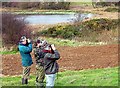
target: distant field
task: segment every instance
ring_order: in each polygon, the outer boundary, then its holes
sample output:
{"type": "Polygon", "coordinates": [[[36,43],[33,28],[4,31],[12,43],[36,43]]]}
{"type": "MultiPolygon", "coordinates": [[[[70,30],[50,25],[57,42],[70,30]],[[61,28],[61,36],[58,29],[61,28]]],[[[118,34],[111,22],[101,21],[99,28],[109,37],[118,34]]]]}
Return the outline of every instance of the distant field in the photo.
{"type": "MultiPolygon", "coordinates": [[[[105,42],[89,42],[85,41],[81,42],[73,40],[64,39],[56,38],[47,38],[43,37],[43,39],[47,40],[48,42],[52,44],[52,43],[56,45],[57,46],[69,46],[73,47],[82,46],[96,46],[103,45],[107,45],[107,43],[105,42]]],[[[5,54],[16,54],[20,51],[14,50],[10,51],[8,50],[4,50],[3,48],[3,52],[1,49],[0,54],[4,55],[5,54]]],[[[41,36],[41,38],[42,38],[42,37],[41,36]]]]}
{"type": "Polygon", "coordinates": [[[88,3],[87,1],[85,2],[86,1],[82,2],[71,2],[71,6],[74,5],[92,5],[92,4],[91,0],[88,0],[88,3]]]}
{"type": "MultiPolygon", "coordinates": [[[[55,84],[56,88],[58,87],[56,86],[118,86],[118,67],[113,67],[115,68],[106,68],[102,69],[88,70],[72,71],[68,71],[68,70],[64,72],[59,72],[57,76],[57,78],[55,84]]],[[[13,77],[12,76],[8,77],[3,77],[2,80],[3,86],[24,86],[22,85],[21,84],[21,76],[17,76],[13,77]]],[[[26,86],[35,86],[35,75],[32,75],[30,78],[29,84],[26,86]]]]}

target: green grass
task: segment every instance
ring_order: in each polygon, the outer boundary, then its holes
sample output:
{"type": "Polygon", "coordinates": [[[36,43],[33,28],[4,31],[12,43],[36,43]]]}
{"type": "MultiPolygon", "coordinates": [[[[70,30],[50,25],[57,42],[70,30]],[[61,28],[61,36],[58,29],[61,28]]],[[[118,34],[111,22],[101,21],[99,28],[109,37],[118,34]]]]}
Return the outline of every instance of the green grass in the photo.
{"type": "MultiPolygon", "coordinates": [[[[100,69],[88,70],[72,71],[59,72],[57,76],[58,76],[58,77],[55,82],[55,84],[56,88],[58,87],[56,86],[118,86],[118,67],[113,67],[115,68],[108,68],[100,69]]],[[[17,76],[13,77],[4,77],[2,78],[3,86],[24,86],[22,85],[21,84],[21,76],[17,76]]],[[[30,77],[29,84],[26,86],[35,86],[35,75],[31,75],[30,77]]]]}
{"type": "Polygon", "coordinates": [[[75,14],[76,12],[77,11],[65,10],[48,10],[44,11],[46,10],[40,11],[27,11],[23,10],[25,11],[17,11],[13,13],[20,14],[33,15],[43,14],[44,15],[55,15],[60,14],[58,15],[62,14],[60,15],[65,14],[75,14]]]}
{"type": "MultiPolygon", "coordinates": [[[[106,45],[108,43],[104,42],[91,42],[83,41],[81,42],[73,40],[66,39],[56,38],[52,38],[48,37],[50,38],[47,37],[45,38],[42,39],[44,39],[50,43],[52,43],[59,46],[70,46],[74,47],[81,46],[91,46],[102,45],[106,45]]],[[[41,38],[43,37],[39,37],[41,38]]]]}
{"type": "Polygon", "coordinates": [[[91,3],[92,0],[82,1],[84,0],[79,0],[79,2],[71,2],[71,6],[74,5],[74,6],[77,5],[81,6],[84,5],[92,5],[92,1],[91,3]]]}
{"type": "MultiPolygon", "coordinates": [[[[58,46],[69,46],[73,47],[82,46],[92,46],[101,45],[105,45],[108,43],[104,42],[90,42],[84,41],[80,42],[75,40],[64,39],[58,38],[54,38],[48,37],[50,38],[46,37],[39,37],[43,39],[44,39],[49,43],[54,44],[58,46]]],[[[16,54],[20,52],[16,50],[9,51],[7,50],[5,51],[0,51],[0,54],[4,55],[7,54],[16,54]]]]}
{"type": "Polygon", "coordinates": [[[17,51],[13,51],[15,50],[11,51],[0,51],[0,54],[15,54],[19,52],[17,51]]]}

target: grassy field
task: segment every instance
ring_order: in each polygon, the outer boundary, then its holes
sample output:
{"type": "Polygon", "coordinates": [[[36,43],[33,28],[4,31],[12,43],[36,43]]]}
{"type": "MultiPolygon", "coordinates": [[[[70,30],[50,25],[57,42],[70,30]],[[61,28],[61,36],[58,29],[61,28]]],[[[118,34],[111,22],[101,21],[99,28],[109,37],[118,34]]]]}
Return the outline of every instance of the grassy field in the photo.
{"type": "MultiPolygon", "coordinates": [[[[115,68],[108,68],[100,69],[88,70],[72,71],[59,72],[57,76],[55,84],[56,88],[59,86],[118,86],[118,67],[113,67],[115,68]]],[[[21,86],[21,87],[24,85],[21,85],[21,76],[16,76],[12,77],[10,76],[8,77],[9,76],[5,77],[2,78],[2,82],[3,86],[21,86]]],[[[30,78],[29,84],[26,86],[35,86],[35,75],[31,75],[30,78]]]]}
{"type": "Polygon", "coordinates": [[[19,52],[17,51],[13,51],[15,50],[11,51],[0,51],[1,56],[2,55],[7,54],[15,54],[19,52]]]}
{"type": "Polygon", "coordinates": [[[54,38],[48,37],[50,38],[46,37],[39,37],[46,40],[47,41],[49,42],[47,43],[51,43],[52,45],[52,43],[58,46],[71,46],[75,47],[80,46],[94,46],[101,45],[105,45],[108,43],[104,42],[90,42],[84,41],[80,42],[76,40],[63,39],[59,38],[54,38]]]}
{"type": "Polygon", "coordinates": [[[83,1],[79,0],[79,2],[71,2],[71,6],[80,5],[81,6],[88,5],[92,5],[92,0],[83,1]]]}
{"type": "Polygon", "coordinates": [[[65,14],[75,14],[76,12],[75,11],[67,10],[56,10],[58,11],[52,10],[43,10],[39,11],[33,11],[35,12],[31,11],[33,12],[29,11],[17,11],[13,13],[20,14],[33,15],[31,14],[36,15],[40,14],[43,15],[41,14],[46,15],[44,14],[49,15],[55,15],[60,14],[58,15],[62,14],[60,15],[65,14]]]}
{"type": "MultiPolygon", "coordinates": [[[[107,45],[107,42],[90,42],[84,41],[80,42],[78,41],[65,39],[55,38],[41,37],[39,38],[45,39],[48,43],[55,44],[57,46],[69,46],[73,47],[82,46],[96,46],[99,45],[97,46],[102,45],[107,45]]],[[[1,50],[0,53],[1,55],[8,54],[15,54],[20,52],[16,50],[8,51],[10,50],[1,50]]]]}
{"type": "MultiPolygon", "coordinates": [[[[26,10],[25,9],[13,8],[3,8],[1,9],[0,10],[1,11],[14,12],[16,14],[22,14],[29,15],[33,15],[44,14],[42,15],[47,14],[49,15],[50,13],[50,15],[55,14],[55,15],[58,14],[75,14],[76,13],[76,9],[75,11],[71,10],[66,10],[62,9],[58,10],[49,10],[45,9],[47,10],[33,9],[35,8],[26,10]]],[[[89,0],[86,2],[87,1],[83,2],[82,0],[79,2],[71,2],[70,6],[85,6],[92,5],[91,2],[91,0],[89,0]]]]}

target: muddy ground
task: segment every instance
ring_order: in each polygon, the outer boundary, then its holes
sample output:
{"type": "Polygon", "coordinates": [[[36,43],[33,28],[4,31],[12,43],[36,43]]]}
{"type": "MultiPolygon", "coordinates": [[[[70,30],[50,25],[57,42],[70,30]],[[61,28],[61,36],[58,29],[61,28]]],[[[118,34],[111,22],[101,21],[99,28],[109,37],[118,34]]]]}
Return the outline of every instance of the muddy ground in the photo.
{"type": "MultiPolygon", "coordinates": [[[[103,45],[101,46],[87,46],[71,47],[66,46],[57,47],[60,53],[61,57],[58,61],[60,67],[60,71],[71,70],[79,70],[88,69],[105,68],[118,66],[118,45],[103,45]]],[[[18,75],[22,74],[22,72],[21,59],[19,54],[13,54],[15,55],[10,54],[12,55],[3,55],[2,58],[2,64],[3,72],[2,70],[3,75],[18,75]]],[[[32,73],[34,74],[35,72],[35,59],[33,53],[32,54],[34,64],[32,65],[31,72],[32,73]]]]}

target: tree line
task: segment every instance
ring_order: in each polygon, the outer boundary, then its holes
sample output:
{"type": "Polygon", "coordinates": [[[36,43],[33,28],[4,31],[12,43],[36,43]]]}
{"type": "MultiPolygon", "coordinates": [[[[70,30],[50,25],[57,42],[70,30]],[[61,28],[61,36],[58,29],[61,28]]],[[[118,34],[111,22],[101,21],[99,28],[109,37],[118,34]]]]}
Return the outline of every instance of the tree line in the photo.
{"type": "Polygon", "coordinates": [[[2,5],[4,7],[14,7],[22,9],[28,9],[32,8],[41,9],[56,9],[54,10],[61,9],[69,9],[70,3],[71,2],[3,2],[2,5]]]}
{"type": "Polygon", "coordinates": [[[120,1],[118,2],[112,2],[105,0],[92,0],[92,6],[95,8],[107,6],[119,6],[120,5],[120,1]]]}

